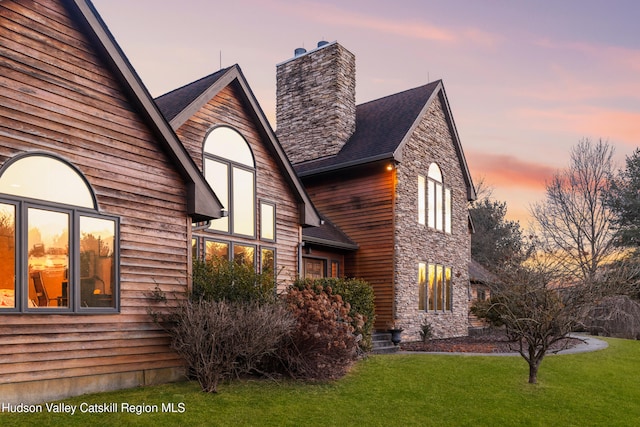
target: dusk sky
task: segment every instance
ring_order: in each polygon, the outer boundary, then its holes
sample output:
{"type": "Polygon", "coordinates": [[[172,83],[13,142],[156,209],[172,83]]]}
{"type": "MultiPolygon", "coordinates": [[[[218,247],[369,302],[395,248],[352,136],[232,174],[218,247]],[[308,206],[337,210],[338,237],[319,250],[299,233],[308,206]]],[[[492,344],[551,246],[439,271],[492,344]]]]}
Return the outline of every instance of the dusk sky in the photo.
{"type": "Polygon", "coordinates": [[[508,203],[509,216],[527,226],[529,204],[544,199],[544,184],[554,171],[567,165],[569,149],[583,138],[606,139],[615,147],[618,166],[624,166],[624,158],[640,145],[640,7],[638,0],[502,1],[349,0],[315,1],[255,0],[213,1],[205,0],[166,1],[162,0],[92,0],[139,75],[154,97],[228,66],[238,63],[275,130],[275,65],[292,57],[295,48],[314,49],[320,40],[337,41],[356,55],[356,95],[358,104],[442,79],[473,178],[482,178],[494,188],[493,197],[508,203]]]}

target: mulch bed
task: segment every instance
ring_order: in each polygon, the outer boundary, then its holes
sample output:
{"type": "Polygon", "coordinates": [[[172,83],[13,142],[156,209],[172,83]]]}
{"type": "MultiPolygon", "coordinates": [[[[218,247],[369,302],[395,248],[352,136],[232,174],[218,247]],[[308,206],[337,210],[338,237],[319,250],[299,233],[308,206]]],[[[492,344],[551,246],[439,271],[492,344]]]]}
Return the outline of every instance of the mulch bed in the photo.
{"type": "MultiPolygon", "coordinates": [[[[518,343],[510,342],[505,334],[498,331],[490,331],[480,335],[441,339],[432,339],[426,342],[403,342],[399,344],[402,351],[448,352],[475,353],[518,353],[518,343]]],[[[571,348],[581,343],[581,340],[574,338],[566,338],[551,346],[550,352],[571,348]]]]}

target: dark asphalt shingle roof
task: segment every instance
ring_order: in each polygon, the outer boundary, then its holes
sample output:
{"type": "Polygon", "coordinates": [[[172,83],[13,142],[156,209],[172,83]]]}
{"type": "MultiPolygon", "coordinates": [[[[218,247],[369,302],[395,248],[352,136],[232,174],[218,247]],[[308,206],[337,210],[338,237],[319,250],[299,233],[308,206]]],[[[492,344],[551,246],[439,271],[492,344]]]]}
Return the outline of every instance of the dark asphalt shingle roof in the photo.
{"type": "Polygon", "coordinates": [[[303,229],[303,241],[319,244],[336,248],[351,250],[356,250],[359,246],[352,240],[337,226],[325,217],[321,215],[323,222],[319,227],[311,227],[303,229]]]}
{"type": "Polygon", "coordinates": [[[295,165],[296,171],[300,174],[305,175],[323,169],[364,161],[368,159],[380,159],[387,155],[390,159],[417,119],[430,98],[441,83],[440,80],[356,106],[356,130],[338,154],[334,156],[301,163],[295,165]]]}
{"type": "Polygon", "coordinates": [[[222,76],[229,70],[230,67],[218,71],[186,85],[171,91],[154,99],[161,112],[169,122],[186,108],[218,80],[222,76]]]}

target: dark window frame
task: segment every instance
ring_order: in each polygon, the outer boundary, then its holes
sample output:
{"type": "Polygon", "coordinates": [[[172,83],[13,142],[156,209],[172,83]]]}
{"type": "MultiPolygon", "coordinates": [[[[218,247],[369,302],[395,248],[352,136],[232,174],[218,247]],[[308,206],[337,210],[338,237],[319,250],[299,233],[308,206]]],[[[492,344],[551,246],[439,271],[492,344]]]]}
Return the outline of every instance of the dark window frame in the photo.
{"type": "Polygon", "coordinates": [[[227,188],[228,202],[229,206],[224,207],[227,212],[227,216],[228,226],[226,231],[209,228],[205,230],[207,232],[255,239],[258,233],[257,220],[258,216],[257,211],[259,204],[257,200],[257,171],[254,153],[246,139],[238,130],[230,126],[222,125],[211,128],[204,139],[202,148],[203,158],[203,172],[206,178],[206,160],[214,161],[227,166],[227,188]],[[253,199],[253,221],[252,226],[253,230],[253,234],[246,234],[240,233],[235,230],[234,215],[236,201],[234,199],[234,169],[252,173],[253,199]],[[253,162],[253,168],[244,164],[212,153],[205,150],[206,141],[212,133],[221,128],[230,129],[241,137],[250,152],[253,162]]]}
{"type": "Polygon", "coordinates": [[[120,291],[120,218],[116,216],[103,214],[94,210],[51,202],[6,195],[1,195],[0,203],[15,206],[15,282],[14,295],[15,307],[0,310],[0,314],[18,313],[27,314],[116,314],[121,310],[120,291]],[[69,302],[68,307],[55,308],[41,307],[29,307],[29,301],[28,297],[30,282],[28,267],[28,212],[29,208],[68,214],[68,233],[69,237],[68,260],[68,281],[69,285],[68,294],[69,302]],[[83,307],[81,302],[80,243],[80,217],[95,218],[114,222],[113,272],[114,276],[113,291],[113,307],[83,307]]]}

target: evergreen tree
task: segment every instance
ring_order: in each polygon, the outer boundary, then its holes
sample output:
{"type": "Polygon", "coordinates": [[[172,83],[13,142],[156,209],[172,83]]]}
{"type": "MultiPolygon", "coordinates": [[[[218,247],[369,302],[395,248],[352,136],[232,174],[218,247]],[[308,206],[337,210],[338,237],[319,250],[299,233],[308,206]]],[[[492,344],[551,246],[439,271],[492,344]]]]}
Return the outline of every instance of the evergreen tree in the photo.
{"type": "Polygon", "coordinates": [[[626,158],[626,168],[618,173],[618,174],[612,181],[611,190],[607,198],[607,202],[614,215],[613,224],[616,230],[616,244],[620,246],[632,247],[636,248],[640,247],[640,149],[636,149],[634,153],[626,158]]]}

